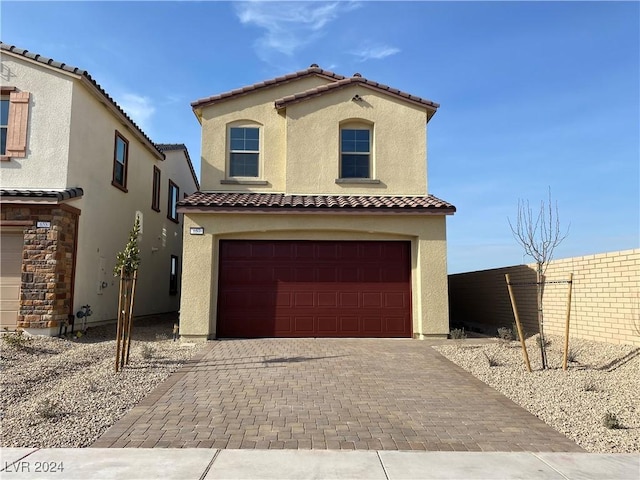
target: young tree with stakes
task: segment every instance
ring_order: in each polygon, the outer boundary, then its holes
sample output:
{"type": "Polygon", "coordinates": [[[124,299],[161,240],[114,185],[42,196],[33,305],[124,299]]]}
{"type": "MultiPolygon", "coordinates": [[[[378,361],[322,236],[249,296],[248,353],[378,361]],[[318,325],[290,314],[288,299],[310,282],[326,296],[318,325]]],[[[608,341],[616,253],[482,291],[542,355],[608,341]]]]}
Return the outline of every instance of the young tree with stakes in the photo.
{"type": "Polygon", "coordinates": [[[533,258],[536,262],[537,314],[539,333],[539,344],[541,353],[542,369],[548,368],[544,332],[543,298],[544,278],[548,264],[552,258],[554,250],[568,236],[568,227],[566,232],[562,232],[559,219],[557,202],[553,206],[551,196],[551,189],[549,188],[548,202],[542,201],[538,212],[536,216],[527,201],[518,200],[518,212],[515,227],[508,218],[509,225],[516,240],[523,248],[526,254],[533,258]]]}
{"type": "Polygon", "coordinates": [[[118,372],[123,366],[129,362],[130,341],[132,329],[133,311],[134,299],[138,268],[140,264],[140,252],[138,244],[138,240],[140,233],[140,224],[139,217],[136,216],[133,228],[130,232],[128,241],[124,250],[118,253],[116,259],[116,264],[114,268],[114,276],[120,276],[118,316],[116,346],[115,372],[118,372]]]}

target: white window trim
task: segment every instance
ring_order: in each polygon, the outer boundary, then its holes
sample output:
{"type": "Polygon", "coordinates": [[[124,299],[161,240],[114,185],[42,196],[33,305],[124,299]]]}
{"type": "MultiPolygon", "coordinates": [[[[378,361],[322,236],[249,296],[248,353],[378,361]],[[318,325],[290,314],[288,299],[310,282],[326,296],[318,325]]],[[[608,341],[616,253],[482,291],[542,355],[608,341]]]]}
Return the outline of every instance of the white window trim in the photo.
{"type": "Polygon", "coordinates": [[[260,182],[259,184],[265,183],[263,179],[263,148],[264,140],[263,136],[264,132],[263,125],[257,122],[245,121],[234,122],[227,125],[226,134],[226,164],[225,179],[221,181],[221,184],[250,184],[254,184],[254,182],[260,182]],[[254,177],[240,176],[231,176],[231,153],[254,153],[258,154],[258,175],[254,177]],[[258,129],[258,140],[259,150],[231,150],[231,128],[254,128],[258,129]]]}

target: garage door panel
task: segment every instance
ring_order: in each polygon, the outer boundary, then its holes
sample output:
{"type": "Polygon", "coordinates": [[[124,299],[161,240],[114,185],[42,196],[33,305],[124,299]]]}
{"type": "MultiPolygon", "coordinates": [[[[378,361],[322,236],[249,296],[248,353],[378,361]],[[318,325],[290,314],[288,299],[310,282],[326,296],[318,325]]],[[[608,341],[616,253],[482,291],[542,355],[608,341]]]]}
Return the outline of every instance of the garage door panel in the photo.
{"type": "Polygon", "coordinates": [[[317,329],[319,333],[324,334],[338,334],[339,330],[338,326],[339,324],[337,316],[317,316],[317,329]]]}
{"type": "Polygon", "coordinates": [[[317,297],[317,306],[322,308],[323,307],[338,307],[338,292],[318,292],[317,297]]]}
{"type": "Polygon", "coordinates": [[[339,268],[336,266],[329,266],[327,267],[318,267],[316,271],[317,272],[316,277],[318,282],[334,282],[338,281],[339,273],[339,268]]]}
{"type": "Polygon", "coordinates": [[[384,318],[385,328],[387,331],[392,332],[400,333],[403,331],[402,324],[403,317],[388,316],[384,318]]]}
{"type": "Polygon", "coordinates": [[[411,337],[410,242],[244,241],[222,241],[220,243],[218,333],[220,337],[301,336],[380,336],[411,337]]]}
{"type": "Polygon", "coordinates": [[[293,320],[294,324],[294,328],[296,332],[311,334],[314,332],[314,317],[310,315],[308,316],[295,316],[293,320]]]}
{"type": "Polygon", "coordinates": [[[362,294],[362,307],[366,308],[375,307],[382,307],[382,293],[378,292],[366,292],[362,294]]]}
{"type": "Polygon", "coordinates": [[[378,334],[382,333],[383,329],[382,327],[383,323],[382,318],[377,316],[371,317],[365,316],[362,320],[363,329],[365,334],[378,334]]]}
{"type": "Polygon", "coordinates": [[[275,331],[280,332],[293,332],[292,325],[292,318],[289,316],[281,316],[279,315],[275,317],[274,328],[275,326],[275,331]]]}
{"type": "Polygon", "coordinates": [[[17,324],[17,320],[20,307],[20,292],[22,276],[21,272],[22,266],[22,253],[24,238],[22,232],[2,232],[0,239],[1,248],[0,249],[0,328],[14,329],[17,324]]]}
{"type": "Polygon", "coordinates": [[[384,293],[384,306],[387,308],[407,308],[408,306],[407,301],[408,299],[406,295],[400,292],[395,292],[391,293],[384,293]]]}
{"type": "Polygon", "coordinates": [[[295,268],[295,273],[294,282],[315,282],[315,271],[307,267],[300,266],[300,267],[295,268]]]}
{"type": "Polygon", "coordinates": [[[347,333],[356,334],[360,332],[359,323],[359,318],[356,316],[342,316],[339,318],[340,326],[340,331],[347,333]]]}
{"type": "Polygon", "coordinates": [[[340,307],[347,308],[355,308],[359,307],[359,297],[358,293],[340,293],[340,307]]]}

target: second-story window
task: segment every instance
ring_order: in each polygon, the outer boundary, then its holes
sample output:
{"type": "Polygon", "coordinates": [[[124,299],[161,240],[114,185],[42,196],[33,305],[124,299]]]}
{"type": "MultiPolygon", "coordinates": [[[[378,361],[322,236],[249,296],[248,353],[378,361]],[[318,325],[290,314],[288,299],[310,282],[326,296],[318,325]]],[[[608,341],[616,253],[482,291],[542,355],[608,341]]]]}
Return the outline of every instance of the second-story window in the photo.
{"type": "Polygon", "coordinates": [[[112,185],[126,191],[127,181],[128,151],[129,143],[120,133],[116,131],[115,138],[112,185]]]}
{"type": "Polygon", "coordinates": [[[260,140],[259,142],[260,129],[256,127],[230,127],[230,134],[229,176],[233,177],[259,177],[259,160],[260,140]]]}
{"type": "Polygon", "coordinates": [[[160,200],[161,178],[161,172],[155,165],[153,168],[152,205],[152,209],[159,212],[160,210],[160,200]]]}
{"type": "Polygon", "coordinates": [[[0,155],[6,155],[6,149],[8,133],[8,124],[10,101],[9,96],[2,95],[0,98],[0,155]]]}
{"type": "Polygon", "coordinates": [[[27,142],[29,115],[30,93],[23,91],[18,91],[16,87],[10,86],[2,86],[0,89],[0,160],[7,161],[11,158],[25,158],[27,155],[27,142]]]}
{"type": "Polygon", "coordinates": [[[171,220],[177,223],[178,221],[177,204],[179,200],[179,188],[173,181],[169,180],[168,197],[168,210],[167,217],[171,220]]]}
{"type": "Polygon", "coordinates": [[[371,133],[369,129],[342,128],[340,132],[341,137],[340,154],[341,159],[340,172],[340,178],[370,178],[371,150],[371,133]]]}

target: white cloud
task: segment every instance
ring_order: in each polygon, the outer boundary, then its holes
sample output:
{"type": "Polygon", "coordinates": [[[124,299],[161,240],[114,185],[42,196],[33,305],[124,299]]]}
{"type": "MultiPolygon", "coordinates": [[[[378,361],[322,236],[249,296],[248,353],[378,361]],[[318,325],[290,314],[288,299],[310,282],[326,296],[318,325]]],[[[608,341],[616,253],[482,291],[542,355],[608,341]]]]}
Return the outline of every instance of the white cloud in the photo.
{"type": "Polygon", "coordinates": [[[322,36],[324,27],[342,14],[359,7],[359,3],[348,1],[320,2],[292,2],[251,1],[236,3],[236,12],[241,23],[247,25],[254,25],[265,30],[265,34],[256,41],[257,54],[264,60],[273,52],[278,52],[290,56],[301,48],[322,36]]]}
{"type": "Polygon", "coordinates": [[[151,119],[156,110],[150,98],[132,93],[125,93],[118,96],[119,100],[116,100],[120,106],[141,129],[147,133],[149,128],[151,119]]]}
{"type": "Polygon", "coordinates": [[[399,48],[383,45],[379,45],[375,46],[370,46],[364,47],[357,51],[349,52],[358,58],[358,61],[363,62],[367,60],[374,59],[382,59],[395,54],[399,53],[401,51],[399,48]]]}

